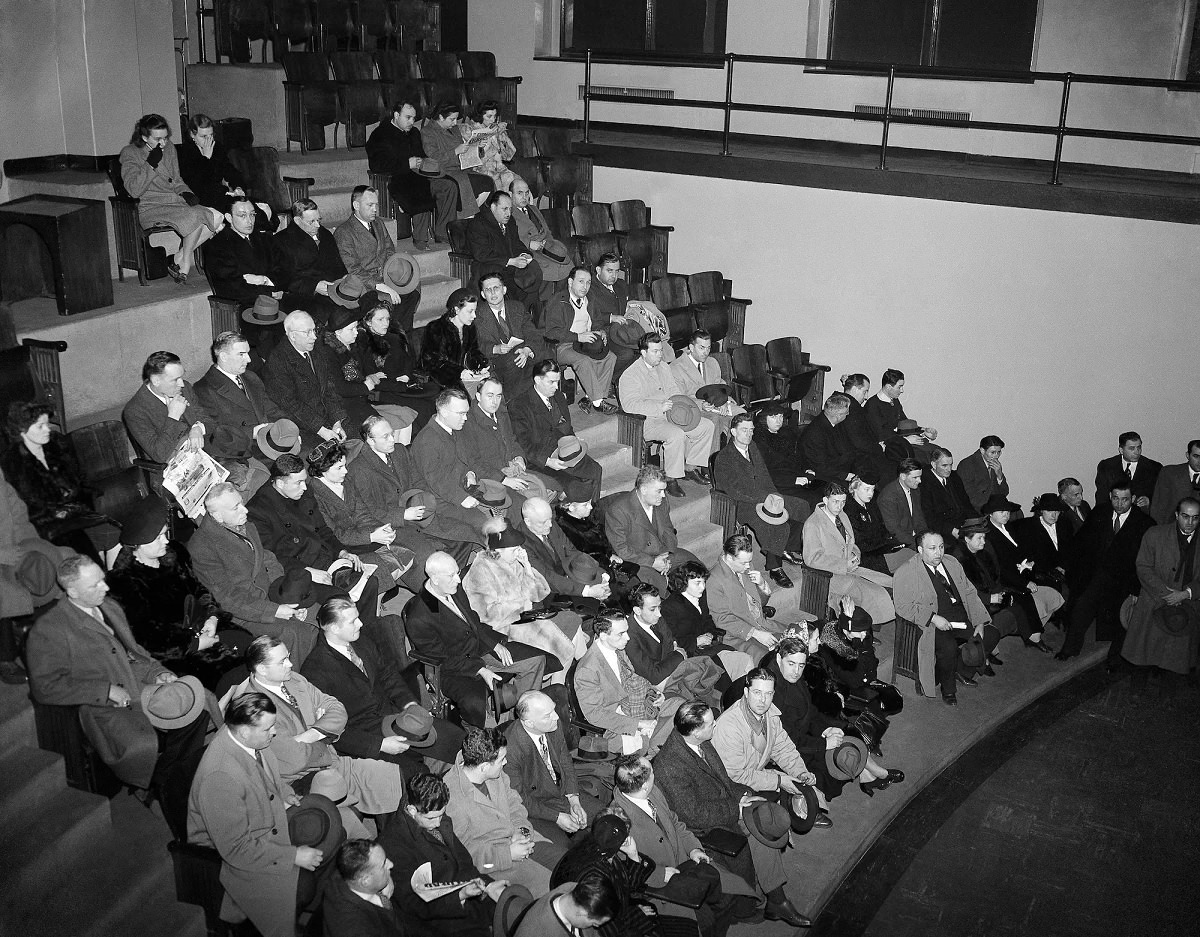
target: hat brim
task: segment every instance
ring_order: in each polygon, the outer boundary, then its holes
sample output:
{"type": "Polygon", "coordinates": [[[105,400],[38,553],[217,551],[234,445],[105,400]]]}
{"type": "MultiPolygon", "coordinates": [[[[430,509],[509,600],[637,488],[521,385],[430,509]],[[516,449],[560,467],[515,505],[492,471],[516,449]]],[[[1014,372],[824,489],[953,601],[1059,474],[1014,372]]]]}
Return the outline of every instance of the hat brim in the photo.
{"type": "Polygon", "coordinates": [[[193,702],[187,711],[178,717],[168,718],[155,715],[147,705],[150,699],[160,688],[169,684],[152,684],[143,686],[140,698],[142,711],[154,727],[166,730],[184,727],[191,724],[204,709],[205,703],[205,689],[197,677],[191,675],[178,678],[176,682],[189,686],[193,693],[193,702]]]}
{"type": "Polygon", "coordinates": [[[418,526],[425,527],[431,523],[436,514],[436,503],[432,505],[424,503],[425,490],[421,489],[409,489],[402,494],[399,500],[401,507],[401,511],[406,510],[410,499],[419,495],[422,496],[422,504],[413,506],[421,506],[426,507],[426,516],[416,521],[418,526]]]}
{"type": "Polygon", "coordinates": [[[419,262],[414,255],[405,255],[412,268],[412,275],[406,284],[402,285],[396,283],[389,274],[388,266],[386,264],[383,273],[383,282],[400,295],[405,295],[419,289],[422,273],[419,262]]]}
{"type": "Polygon", "coordinates": [[[336,807],[330,799],[322,795],[310,793],[304,796],[298,805],[287,808],[289,834],[291,838],[294,820],[298,814],[316,811],[324,815],[327,819],[325,833],[319,842],[311,843],[291,842],[295,846],[309,846],[329,855],[337,849],[345,838],[343,823],[336,807]]]}
{"type": "Polygon", "coordinates": [[[497,935],[506,935],[514,933],[516,925],[522,913],[535,902],[531,892],[522,885],[510,883],[504,890],[496,904],[493,920],[493,933],[497,935]]]}
{"type": "Polygon", "coordinates": [[[786,524],[790,519],[790,515],[785,507],[777,519],[766,513],[764,506],[761,502],[755,506],[756,513],[765,523],[776,526],[786,524]]]}
{"type": "Polygon", "coordinates": [[[767,836],[752,819],[754,815],[754,804],[748,804],[742,808],[741,816],[743,825],[750,835],[769,848],[780,848],[787,844],[791,832],[790,825],[779,837],[773,838],[767,836]]]}
{"type": "Polygon", "coordinates": [[[426,168],[423,166],[416,170],[416,174],[427,179],[433,179],[440,178],[442,174],[440,169],[432,170],[426,168]]]}
{"type": "Polygon", "coordinates": [[[702,419],[702,415],[698,403],[694,398],[684,395],[673,395],[670,400],[688,412],[688,420],[684,423],[679,423],[673,418],[676,410],[674,405],[667,415],[667,420],[684,432],[688,432],[697,427],[702,419]]]}
{"type": "Polygon", "coordinates": [[[815,789],[808,785],[802,785],[800,789],[800,793],[789,799],[789,813],[792,831],[802,834],[811,830],[820,814],[820,807],[815,789]],[[796,797],[803,799],[803,817],[792,808],[796,797]]]}
{"type": "Polygon", "coordinates": [[[285,577],[281,578],[270,584],[267,591],[268,599],[279,604],[295,604],[304,609],[319,601],[314,585],[311,585],[301,597],[293,599],[282,597],[282,584],[285,577]]]}
{"type": "Polygon", "coordinates": [[[566,460],[562,460],[556,448],[554,457],[559,459],[564,462],[564,466],[568,468],[578,465],[588,453],[588,445],[586,441],[580,438],[576,437],[578,439],[580,450],[578,454],[570,459],[566,460]]]}
{"type": "Polygon", "coordinates": [[[425,736],[415,737],[396,725],[402,714],[397,713],[383,717],[382,730],[385,736],[392,735],[401,737],[413,748],[426,748],[431,746],[437,741],[438,737],[436,725],[431,723],[429,732],[425,736]]]}
{"type": "Polygon", "coordinates": [[[336,304],[345,308],[352,309],[359,308],[360,298],[343,298],[337,291],[337,286],[343,281],[339,280],[338,283],[332,284],[328,290],[327,297],[336,304]]]}
{"type": "Polygon", "coordinates": [[[273,424],[268,424],[259,428],[255,435],[255,441],[262,453],[273,461],[286,454],[294,455],[298,454],[301,448],[301,439],[299,435],[293,445],[285,450],[278,449],[270,444],[268,435],[273,424]]]}
{"type": "Polygon", "coordinates": [[[277,310],[275,316],[268,318],[258,317],[253,314],[255,307],[250,307],[242,311],[241,315],[241,319],[248,323],[261,326],[266,326],[282,324],[287,315],[281,310],[277,310]]]}
{"type": "Polygon", "coordinates": [[[843,737],[842,743],[833,749],[827,750],[825,754],[826,766],[831,776],[842,781],[851,781],[860,774],[867,764],[868,752],[866,745],[858,738],[848,735],[843,737]],[[837,764],[836,755],[839,750],[847,746],[854,748],[858,753],[859,768],[851,773],[842,768],[837,764]]]}
{"type": "Polygon", "coordinates": [[[602,752],[578,749],[572,753],[572,757],[577,760],[591,762],[601,762],[615,760],[617,754],[607,750],[602,752]]]}

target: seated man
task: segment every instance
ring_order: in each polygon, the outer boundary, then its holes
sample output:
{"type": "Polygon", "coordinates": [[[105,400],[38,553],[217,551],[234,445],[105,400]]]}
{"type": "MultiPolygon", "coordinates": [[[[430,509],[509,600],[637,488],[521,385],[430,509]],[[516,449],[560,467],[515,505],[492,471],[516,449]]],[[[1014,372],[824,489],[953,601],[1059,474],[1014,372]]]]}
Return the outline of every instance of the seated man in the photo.
{"type": "Polygon", "coordinates": [[[390,120],[380,122],[365,144],[369,168],[372,173],[386,173],[390,175],[388,190],[391,199],[411,220],[414,246],[417,251],[427,251],[437,244],[448,243],[448,224],[457,217],[458,190],[456,183],[448,177],[429,178],[420,171],[426,155],[421,132],[415,126],[419,107],[418,102],[400,99],[392,103],[390,120]]]}
{"type": "Polygon", "coordinates": [[[661,468],[646,463],[638,471],[633,490],[613,499],[606,510],[605,523],[606,533],[614,553],[624,561],[639,564],[639,579],[666,590],[666,574],[674,566],[697,557],[679,548],[676,529],[671,519],[669,503],[665,500],[669,485],[661,468]]]}
{"type": "Polygon", "coordinates": [[[336,855],[337,876],[333,876],[325,890],[322,901],[323,930],[327,937],[402,937],[404,930],[398,913],[391,900],[395,887],[391,874],[393,864],[380,844],[371,839],[350,839],[341,846],[336,855]]]}
{"type": "Polygon", "coordinates": [[[426,561],[427,580],[422,590],[410,600],[405,612],[408,638],[415,652],[431,659],[440,666],[443,691],[458,705],[464,721],[474,726],[485,725],[488,693],[502,680],[501,674],[514,674],[512,681],[517,693],[541,687],[543,674],[560,670],[558,661],[549,660],[537,649],[515,642],[507,642],[500,634],[481,622],[462,589],[458,564],[447,553],[435,552],[426,561]]]}
{"type": "Polygon", "coordinates": [[[1112,485],[1119,480],[1130,482],[1133,497],[1133,505],[1146,514],[1151,510],[1151,498],[1163,464],[1142,455],[1142,439],[1137,432],[1125,432],[1119,435],[1119,454],[1098,462],[1096,474],[1096,495],[1095,502],[1098,507],[1108,502],[1112,485]]]}
{"type": "MultiPolygon", "coordinates": [[[[391,305],[391,329],[411,335],[415,313],[420,303],[421,293],[418,288],[401,295],[388,281],[384,270],[398,253],[383,221],[378,218],[378,191],[368,186],[360,186],[353,188],[351,199],[352,215],[334,231],[334,238],[343,263],[347,272],[359,278],[366,289],[374,292],[391,305]]],[[[408,262],[408,268],[414,277],[420,273],[412,259],[402,255],[408,262]]],[[[364,311],[375,302],[369,294],[362,299],[364,311]]]]}
{"type": "Polygon", "coordinates": [[[896,478],[884,487],[878,498],[879,509],[888,530],[895,541],[911,549],[915,549],[916,535],[928,528],[917,489],[922,485],[922,464],[912,459],[904,459],[898,466],[896,478]]]}
{"type": "MultiPolygon", "coordinates": [[[[763,574],[751,567],[753,556],[753,540],[749,535],[735,534],[725,540],[721,555],[709,572],[706,590],[709,609],[715,624],[726,632],[722,641],[734,649],[748,654],[757,661],[776,644],[784,629],[771,625],[766,619],[775,612],[766,603],[772,592],[763,574]]],[[[812,616],[798,610],[795,615],[804,620],[812,620],[812,616]]]]}
{"type": "MultiPolygon", "coordinates": [[[[345,407],[332,379],[326,356],[315,353],[317,337],[315,322],[307,312],[295,311],[288,314],[284,321],[285,340],[277,343],[267,360],[264,381],[267,391],[287,416],[298,425],[309,448],[321,440],[337,439],[346,442],[346,433],[342,425],[346,415],[345,407]]],[[[359,447],[347,445],[356,453],[359,447]]]]}
{"type": "Polygon", "coordinates": [[[528,456],[528,464],[554,479],[564,489],[574,478],[586,482],[591,490],[591,501],[599,500],[603,473],[602,467],[584,451],[567,460],[558,457],[564,437],[570,437],[567,444],[574,447],[577,442],[566,399],[560,390],[561,368],[554,360],[547,358],[536,363],[532,370],[532,385],[511,399],[508,408],[515,436],[522,449],[528,456]]]}
{"type": "Polygon", "coordinates": [[[1200,439],[1195,439],[1188,442],[1186,449],[1186,462],[1164,466],[1158,476],[1151,500],[1150,514],[1157,524],[1165,524],[1175,520],[1180,499],[1193,496],[1200,491],[1200,439]]]}
{"type": "Polygon", "coordinates": [[[534,326],[523,305],[515,300],[506,299],[507,287],[501,274],[494,270],[479,276],[478,283],[480,294],[484,301],[478,306],[475,323],[477,344],[489,363],[491,373],[501,381],[507,394],[515,396],[527,387],[536,362],[545,357],[545,349],[541,332],[534,326]]]}
{"type": "Polygon", "coordinates": [[[539,312],[544,309],[552,294],[553,286],[544,281],[541,270],[519,237],[516,224],[511,218],[512,200],[508,193],[494,190],[488,197],[481,210],[474,214],[466,228],[468,246],[478,275],[499,271],[511,297],[524,305],[537,321],[539,312]]]}
{"type": "MultiPolygon", "coordinates": [[[[898,398],[904,393],[905,377],[900,370],[888,368],[883,374],[881,380],[881,388],[878,394],[868,399],[864,405],[868,425],[876,441],[884,445],[896,435],[896,429],[900,421],[908,418],[898,398]]],[[[937,440],[937,431],[932,428],[921,429],[921,434],[930,441],[937,440]]]]}
{"type": "MultiPolygon", "coordinates": [[[[799,442],[799,456],[802,469],[820,481],[845,483],[854,474],[859,458],[839,427],[846,421],[852,405],[857,406],[849,396],[835,391],[825,402],[822,413],[818,415],[802,430],[799,442]]],[[[820,491],[820,485],[803,488],[806,495],[811,496],[820,491]]]]}
{"type": "Polygon", "coordinates": [[[861,554],[860,564],[879,573],[891,574],[914,555],[914,551],[904,546],[892,536],[886,525],[875,497],[878,476],[873,469],[864,469],[848,484],[849,496],[845,510],[861,554]]]}
{"type": "Polygon", "coordinates": [[[681,426],[675,414],[676,403],[672,398],[681,393],[670,366],[663,363],[662,352],[664,339],[656,333],[646,333],[638,340],[640,360],[632,364],[621,377],[619,385],[619,398],[624,411],[645,415],[643,434],[645,439],[663,441],[663,465],[669,480],[667,491],[673,497],[686,497],[679,483],[684,477],[706,487],[710,485],[708,462],[712,450],[715,427],[711,421],[701,419],[695,414],[682,416],[684,422],[681,426]]]}
{"type": "MultiPolygon", "coordinates": [[[[721,406],[715,406],[710,402],[698,396],[698,391],[705,386],[724,384],[719,363],[711,357],[712,345],[711,333],[698,328],[692,334],[690,342],[685,352],[674,360],[670,366],[680,392],[696,398],[703,417],[714,424],[713,444],[714,450],[719,448],[722,437],[730,434],[732,417],[746,410],[730,396],[721,406]]],[[[732,395],[732,387],[727,391],[732,395]]]]}
{"type": "Polygon", "coordinates": [[[714,469],[719,489],[735,501],[737,521],[752,528],[764,552],[766,569],[772,580],[782,588],[791,588],[794,584],[782,567],[784,559],[796,566],[802,565],[803,528],[812,510],[806,501],[796,496],[781,494],[776,487],[761,452],[754,442],[755,424],[752,415],[740,412],[731,419],[731,441],[715,456],[714,469]],[[781,500],[783,515],[773,515],[761,506],[772,495],[781,500]]]}
{"type": "Polygon", "coordinates": [[[436,161],[441,176],[453,182],[457,187],[458,210],[461,217],[470,218],[476,214],[480,196],[494,191],[494,182],[489,176],[464,170],[460,166],[459,156],[471,148],[470,144],[463,141],[459,128],[460,116],[460,106],[451,102],[438,102],[427,114],[421,129],[421,138],[423,149],[428,158],[436,161]]]}
{"type": "Polygon", "coordinates": [[[568,276],[572,266],[570,249],[554,237],[536,204],[527,182],[517,175],[509,186],[513,202],[513,218],[517,226],[518,238],[528,247],[541,270],[545,282],[551,285],[551,289],[558,290],[558,284],[568,276]],[[554,253],[554,258],[548,256],[547,252],[554,253]]]}
{"type": "Polygon", "coordinates": [[[184,379],[185,369],[178,356],[168,351],[156,351],[147,358],[142,369],[142,383],[122,411],[122,420],[138,451],[155,462],[166,463],[178,448],[183,446],[195,450],[202,449],[213,439],[216,423],[200,402],[194,387],[184,379]]]}
{"type": "Polygon", "coordinates": [[[1067,477],[1060,480],[1057,485],[1057,491],[1066,506],[1064,515],[1070,525],[1072,537],[1078,533],[1089,515],[1092,507],[1085,501],[1082,482],[1072,477],[1067,477]]]}
{"type": "Polygon", "coordinates": [[[555,499],[564,487],[548,476],[544,478],[530,470],[525,453],[515,435],[507,410],[503,405],[506,393],[499,379],[492,375],[481,381],[475,390],[475,399],[465,423],[458,435],[462,453],[478,479],[486,478],[501,483],[524,499],[537,496],[555,499]]]}
{"type": "Polygon", "coordinates": [[[705,654],[690,655],[676,640],[669,624],[663,617],[661,592],[652,585],[640,583],[629,592],[627,600],[632,612],[627,618],[630,637],[627,653],[636,673],[646,679],[656,690],[687,698],[708,700],[714,705],[719,704],[722,692],[732,683],[720,664],[705,654]]]}
{"type": "Polygon", "coordinates": [[[982,639],[990,617],[978,593],[955,558],[946,554],[942,535],[926,530],[917,540],[917,555],[897,571],[894,578],[894,597],[897,616],[905,619],[921,629],[917,652],[920,681],[923,687],[940,686],[943,703],[957,706],[956,682],[975,687],[974,670],[963,662],[959,647],[974,635],[982,639]]]}
{"type": "Polygon", "coordinates": [[[305,198],[295,201],[291,207],[292,222],[272,237],[276,284],[285,291],[279,305],[284,312],[299,310],[309,312],[322,327],[335,309],[345,305],[364,306],[363,311],[376,301],[378,294],[368,291],[356,298],[338,292],[347,273],[333,233],[321,225],[321,211],[313,200],[305,198]]]}
{"type": "Polygon", "coordinates": [[[956,472],[953,467],[954,456],[947,448],[935,446],[931,451],[931,465],[923,470],[920,491],[920,500],[923,514],[929,528],[942,534],[945,542],[949,543],[959,536],[959,529],[964,520],[973,515],[972,500],[960,474],[962,467],[956,472]]]}
{"type": "Polygon", "coordinates": [[[527,691],[518,700],[514,712],[516,718],[505,729],[508,757],[503,769],[526,809],[533,829],[565,851],[569,845],[569,838],[581,831],[586,831],[602,806],[599,801],[587,794],[580,794],[574,765],[553,699],[538,691],[527,691]]]}
{"type": "Polygon", "coordinates": [[[582,392],[579,407],[585,413],[597,409],[606,414],[616,413],[617,407],[610,399],[616,357],[608,347],[607,329],[609,324],[608,318],[592,311],[588,299],[591,277],[584,267],[574,267],[567,279],[565,290],[557,294],[547,307],[542,319],[548,353],[562,366],[573,368],[582,392]]]}
{"type": "Polygon", "coordinates": [[[273,279],[275,264],[272,235],[255,230],[256,209],[254,203],[247,197],[235,197],[225,212],[226,224],[204,248],[205,272],[215,296],[236,301],[243,310],[253,306],[258,296],[270,296],[277,300],[282,298],[283,292],[273,279]]]}
{"type": "Polygon", "coordinates": [[[598,932],[598,928],[613,921],[620,912],[621,900],[617,887],[608,878],[596,873],[582,875],[579,882],[560,885],[531,905],[522,915],[514,937],[535,937],[555,933],[560,929],[567,933],[585,934],[598,932]]]}
{"type": "Polygon", "coordinates": [[[287,416],[268,394],[261,378],[249,369],[251,359],[249,342],[239,331],[226,331],[216,336],[211,347],[213,364],[194,385],[201,406],[209,413],[215,425],[211,451],[231,472],[231,480],[249,498],[268,478],[268,468],[262,460],[268,457],[255,446],[255,436],[260,430],[287,416]]]}
{"type": "Polygon", "coordinates": [[[218,731],[202,758],[191,787],[187,825],[189,844],[215,848],[222,858],[220,878],[230,910],[247,916],[263,937],[293,937],[298,909],[312,900],[316,889],[312,874],[334,858],[311,846],[292,846],[286,810],[302,801],[282,777],[277,757],[271,749],[278,713],[276,704],[265,694],[254,692],[237,697],[226,707],[224,728],[218,731]]]}
{"type": "Polygon", "coordinates": [[[368,835],[358,814],[382,815],[386,820],[399,808],[403,794],[403,777],[398,766],[372,757],[360,758],[339,754],[333,746],[347,726],[346,708],[338,699],[324,692],[294,670],[287,645],[268,634],[257,637],[245,650],[245,664],[251,675],[229,693],[233,700],[246,693],[260,693],[268,697],[277,709],[276,733],[269,745],[277,760],[280,777],[295,789],[327,796],[336,804],[348,836],[355,838],[368,835]]]}
{"type": "Polygon", "coordinates": [[[601,603],[611,595],[608,575],[601,573],[598,582],[585,584],[572,577],[571,571],[580,567],[582,554],[570,541],[555,521],[554,511],[544,498],[531,497],[525,500],[521,508],[521,519],[515,527],[525,535],[525,549],[530,565],[544,577],[555,595],[570,598],[576,608],[598,613],[601,603]]]}
{"type": "Polygon", "coordinates": [[[629,622],[620,610],[611,608],[602,612],[594,621],[595,636],[585,655],[575,664],[574,687],[581,714],[589,723],[604,730],[610,752],[656,752],[671,730],[674,712],[684,700],[677,697],[668,699],[656,691],[648,681],[637,674],[625,650],[629,642],[629,622]]]}
{"type": "MultiPolygon", "coordinates": [[[[57,568],[57,582],[66,595],[41,614],[28,636],[26,653],[32,699],[44,705],[78,706],[79,723],[95,751],[123,783],[140,790],[155,789],[166,803],[175,786],[187,784],[186,774],[202,746],[210,722],[203,698],[198,699],[191,685],[174,705],[193,703],[187,723],[175,729],[159,729],[153,722],[156,694],[148,689],[177,681],[176,675],[159,664],[134,638],[120,604],[108,598],[104,571],[88,556],[71,556],[57,568]]],[[[176,710],[163,718],[179,718],[176,710]]]]}
{"type": "Polygon", "coordinates": [[[445,778],[450,800],[445,811],[453,822],[456,832],[476,866],[488,874],[495,874],[512,883],[524,885],[537,897],[549,892],[550,872],[565,852],[564,848],[551,842],[532,826],[528,812],[504,771],[507,757],[507,740],[501,730],[469,727],[456,763],[445,778]]]}
{"type": "Polygon", "coordinates": [[[680,707],[674,718],[675,731],[670,735],[652,762],[657,783],[671,807],[691,832],[700,836],[715,828],[744,834],[749,848],[730,860],[716,859],[748,882],[756,882],[767,901],[764,914],[768,920],[781,920],[794,927],[811,927],[811,920],[797,911],[784,891],[787,875],[782,859],[783,845],[774,848],[748,832],[747,809],[762,801],[749,786],[732,780],[712,742],[716,720],[713,708],[701,701],[691,701],[680,707]]]}
{"type": "Polygon", "coordinates": [[[1000,437],[993,435],[986,435],[980,441],[978,450],[960,462],[957,471],[968,496],[971,506],[976,514],[982,513],[982,506],[994,495],[1007,498],[1009,494],[1009,488],[1000,459],[1005,443],[1000,437]]]}
{"type": "Polygon", "coordinates": [[[223,611],[231,615],[235,624],[256,635],[272,635],[285,640],[302,663],[316,637],[311,624],[304,624],[310,611],[294,602],[276,602],[269,598],[270,585],[284,574],[275,556],[266,550],[236,488],[227,482],[214,485],[206,494],[204,500],[205,514],[187,545],[196,577],[211,592],[223,611]]]}

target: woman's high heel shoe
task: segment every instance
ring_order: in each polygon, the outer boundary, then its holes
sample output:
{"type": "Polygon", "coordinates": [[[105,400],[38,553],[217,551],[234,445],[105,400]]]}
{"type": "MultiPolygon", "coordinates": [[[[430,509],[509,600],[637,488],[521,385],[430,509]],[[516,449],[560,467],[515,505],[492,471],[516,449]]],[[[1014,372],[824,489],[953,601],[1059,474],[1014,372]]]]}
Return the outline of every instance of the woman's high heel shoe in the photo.
{"type": "Polygon", "coordinates": [[[860,781],[859,787],[869,798],[873,796],[875,791],[881,791],[887,788],[891,782],[888,778],[883,778],[864,783],[860,781]]]}
{"type": "Polygon", "coordinates": [[[905,780],[905,776],[904,772],[898,769],[887,769],[887,776],[886,780],[891,784],[897,784],[902,782],[905,780]]]}

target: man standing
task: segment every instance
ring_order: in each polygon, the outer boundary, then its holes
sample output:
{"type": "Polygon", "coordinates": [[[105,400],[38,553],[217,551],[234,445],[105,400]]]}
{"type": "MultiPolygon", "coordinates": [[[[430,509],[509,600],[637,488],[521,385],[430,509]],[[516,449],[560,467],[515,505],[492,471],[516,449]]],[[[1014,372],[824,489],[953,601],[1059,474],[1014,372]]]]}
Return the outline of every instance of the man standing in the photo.
{"type": "Polygon", "coordinates": [[[878,506],[888,530],[896,541],[911,549],[915,549],[915,536],[928,528],[920,498],[917,493],[922,481],[922,465],[914,459],[905,459],[900,462],[896,479],[884,487],[878,498],[878,506]]]}
{"type": "Polygon", "coordinates": [[[1163,467],[1159,474],[1151,500],[1150,514],[1158,524],[1165,524],[1173,519],[1180,499],[1187,496],[1194,496],[1200,492],[1200,439],[1195,439],[1188,442],[1186,450],[1187,456],[1186,462],[1163,467]]]}
{"type": "Polygon", "coordinates": [[[993,495],[1005,498],[1009,496],[1009,486],[1000,460],[1005,444],[999,436],[989,435],[981,438],[978,450],[962,461],[958,468],[958,474],[969,498],[972,507],[977,514],[982,513],[983,506],[993,495]]]}
{"type": "Polygon", "coordinates": [[[413,275],[417,275],[415,262],[407,255],[399,255],[383,221],[378,218],[379,197],[377,189],[360,185],[353,189],[351,199],[352,215],[335,230],[334,237],[346,271],[360,278],[364,287],[373,290],[392,305],[392,329],[411,335],[415,312],[419,306],[421,294],[419,288],[402,295],[385,281],[384,270],[394,256],[401,256],[406,260],[413,275]]]}
{"type": "Polygon", "coordinates": [[[730,397],[721,406],[716,406],[698,395],[701,388],[711,385],[722,385],[724,381],[718,362],[711,357],[712,345],[711,334],[702,328],[693,332],[686,352],[674,360],[670,366],[680,392],[696,398],[703,417],[714,424],[713,445],[717,448],[722,437],[730,434],[730,419],[737,414],[744,413],[745,409],[730,397]]]}
{"type": "Polygon", "coordinates": [[[475,324],[478,346],[489,361],[491,373],[500,380],[509,396],[515,396],[527,387],[535,362],[546,356],[541,334],[529,318],[524,306],[517,301],[505,299],[507,289],[502,275],[496,270],[480,275],[478,282],[480,294],[484,302],[478,306],[475,324]]]}
{"type": "Polygon", "coordinates": [[[640,565],[639,578],[666,590],[666,574],[672,567],[697,558],[688,551],[679,549],[676,529],[671,519],[669,504],[665,499],[670,486],[661,468],[648,463],[639,469],[633,490],[612,500],[605,513],[605,530],[614,553],[622,559],[640,565]]]}
{"type": "Polygon", "coordinates": [[[285,341],[276,344],[267,361],[264,382],[268,393],[285,413],[298,425],[310,446],[319,440],[337,439],[346,442],[346,433],[342,425],[346,412],[342,399],[336,391],[325,356],[315,353],[317,334],[314,319],[307,312],[295,311],[288,314],[284,321],[285,341]]]}
{"type": "Polygon", "coordinates": [[[954,455],[944,447],[933,447],[931,465],[922,471],[922,481],[920,487],[920,501],[922,512],[929,529],[935,530],[943,536],[944,542],[950,543],[957,538],[963,521],[972,516],[972,503],[963,481],[953,467],[954,455]]]}
{"type": "Polygon", "coordinates": [[[543,309],[552,294],[552,286],[545,283],[539,267],[520,239],[515,222],[511,218],[512,200],[508,192],[492,191],[482,209],[473,216],[465,229],[471,254],[479,274],[499,272],[511,296],[522,303],[537,318],[537,310],[543,309]]]}
{"type": "Polygon", "coordinates": [[[664,364],[662,354],[663,338],[656,333],[646,333],[638,341],[640,360],[631,365],[620,378],[619,397],[623,409],[646,417],[643,427],[643,438],[663,442],[663,465],[669,480],[667,491],[673,497],[686,497],[679,481],[684,478],[706,487],[711,485],[707,463],[712,450],[715,426],[712,421],[699,418],[698,413],[676,416],[676,401],[672,399],[681,393],[670,367],[664,364]]]}
{"type": "Polygon", "coordinates": [[[562,366],[574,368],[583,393],[578,407],[586,413],[598,408],[604,414],[615,413],[617,408],[609,399],[615,366],[615,356],[607,346],[608,317],[592,312],[588,298],[592,277],[584,267],[574,267],[567,279],[565,291],[559,293],[549,305],[543,318],[546,342],[556,361],[562,366]]]}
{"type": "Polygon", "coordinates": [[[471,408],[465,393],[457,388],[447,388],[437,396],[435,418],[429,421],[413,441],[412,454],[416,467],[437,499],[437,513],[479,532],[490,514],[479,508],[484,503],[467,492],[464,478],[471,469],[470,455],[462,444],[461,433],[471,408]]]}
{"type": "Polygon", "coordinates": [[[1119,435],[1119,454],[1098,462],[1096,476],[1096,504],[1098,508],[1107,499],[1113,484],[1121,480],[1129,483],[1133,498],[1133,506],[1146,513],[1151,510],[1151,499],[1162,465],[1158,462],[1142,455],[1142,439],[1138,433],[1130,431],[1119,435]]]}
{"type": "Polygon", "coordinates": [[[147,358],[142,369],[142,384],[122,410],[122,419],[137,449],[147,458],[160,463],[167,463],[176,450],[182,446],[195,450],[203,449],[207,441],[211,441],[216,424],[201,404],[194,387],[184,379],[185,369],[178,356],[168,351],[156,351],[147,358]]]}

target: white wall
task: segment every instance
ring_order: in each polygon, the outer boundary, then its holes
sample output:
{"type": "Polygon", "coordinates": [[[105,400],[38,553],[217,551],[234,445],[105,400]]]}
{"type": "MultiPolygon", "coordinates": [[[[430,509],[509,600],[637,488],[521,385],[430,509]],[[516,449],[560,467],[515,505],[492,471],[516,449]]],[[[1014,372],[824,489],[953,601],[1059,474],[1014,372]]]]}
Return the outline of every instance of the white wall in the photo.
{"type": "MultiPolygon", "coordinates": [[[[1181,53],[1186,54],[1189,0],[1043,0],[1035,64],[1038,70],[1174,78],[1181,53]]],[[[470,47],[494,50],[502,73],[525,76],[518,95],[521,114],[582,119],[577,86],[583,82],[583,63],[534,60],[534,9],[553,0],[473,0],[470,7],[470,47]]],[[[974,119],[1051,124],[1058,122],[1061,84],[942,82],[902,80],[897,83],[894,105],[969,111],[974,119]]],[[[802,56],[824,54],[829,0],[729,0],[728,50],[739,53],[802,56]]],[[[1072,126],[1200,135],[1200,96],[1147,89],[1108,89],[1078,85],[1073,90],[1069,121],[1072,126]]],[[[884,104],[884,79],[821,74],[793,67],[740,64],[735,67],[735,101],[851,109],[856,104],[884,104]]],[[[1053,155],[1053,138],[914,127],[895,127],[890,138],[896,145],[1048,159],[1053,155]]],[[[595,84],[673,89],[678,96],[723,101],[726,84],[722,70],[597,65],[592,73],[595,84]]],[[[1063,157],[1070,161],[1142,166],[1191,173],[1197,152],[1192,147],[1068,140],[1063,157]]],[[[819,118],[777,117],[742,114],[734,116],[733,131],[868,143],[879,142],[880,125],[819,118]]],[[[693,109],[668,110],[616,104],[595,104],[591,115],[597,120],[666,125],[694,129],[721,130],[722,112],[693,109]]]]}
{"type": "Polygon", "coordinates": [[[1067,474],[1091,484],[1096,461],[1115,452],[1117,434],[1129,428],[1143,433],[1146,454],[1166,463],[1182,461],[1185,442],[1200,435],[1194,407],[1171,406],[1173,375],[1194,374],[1196,296],[1200,294],[1200,227],[1174,224],[597,168],[595,200],[639,197],[652,206],[656,223],[671,224],[670,267],[678,273],[718,268],[734,282],[734,295],[751,299],[746,336],[749,343],[789,334],[799,335],[815,361],[831,365],[825,392],[837,389],[836,376],[856,370],[869,374],[876,388],[883,369],[896,366],[907,374],[906,409],[911,416],[940,430],[939,440],[961,458],[971,452],[985,433],[997,433],[1009,443],[1004,457],[1016,494],[1023,503],[1067,474]]]}

